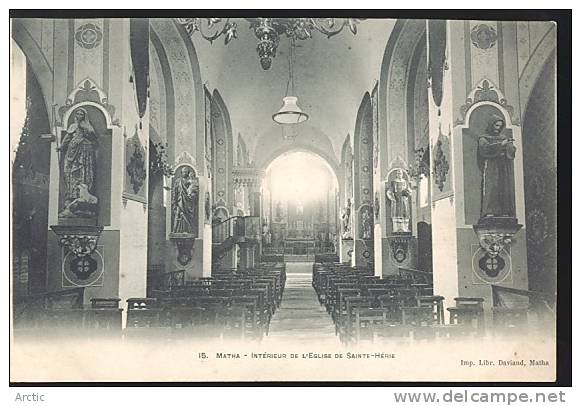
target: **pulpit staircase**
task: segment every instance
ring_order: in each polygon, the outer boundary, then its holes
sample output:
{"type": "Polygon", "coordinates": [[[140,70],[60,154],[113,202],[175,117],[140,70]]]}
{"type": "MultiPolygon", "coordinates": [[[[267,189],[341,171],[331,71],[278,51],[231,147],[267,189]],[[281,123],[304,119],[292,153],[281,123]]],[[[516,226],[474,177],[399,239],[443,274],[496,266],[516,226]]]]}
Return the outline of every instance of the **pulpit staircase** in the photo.
{"type": "Polygon", "coordinates": [[[254,241],[258,237],[257,233],[258,217],[252,216],[234,216],[223,220],[212,223],[212,263],[213,269],[220,269],[221,261],[233,248],[237,244],[254,241]]]}

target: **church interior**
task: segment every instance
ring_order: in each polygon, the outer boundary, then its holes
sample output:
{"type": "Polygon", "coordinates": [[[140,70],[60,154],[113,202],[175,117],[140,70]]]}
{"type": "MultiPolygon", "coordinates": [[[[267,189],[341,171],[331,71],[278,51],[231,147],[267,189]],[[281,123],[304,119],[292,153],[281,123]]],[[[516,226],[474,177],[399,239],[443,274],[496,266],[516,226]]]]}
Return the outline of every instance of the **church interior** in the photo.
{"type": "Polygon", "coordinates": [[[218,340],[228,337],[263,343],[279,339],[346,345],[401,341],[453,342],[466,337],[481,340],[499,334],[525,336],[536,333],[554,333],[556,314],[556,26],[552,22],[396,19],[307,18],[14,18],[11,33],[12,295],[14,338],[49,337],[63,331],[80,338],[185,337],[218,340]]]}

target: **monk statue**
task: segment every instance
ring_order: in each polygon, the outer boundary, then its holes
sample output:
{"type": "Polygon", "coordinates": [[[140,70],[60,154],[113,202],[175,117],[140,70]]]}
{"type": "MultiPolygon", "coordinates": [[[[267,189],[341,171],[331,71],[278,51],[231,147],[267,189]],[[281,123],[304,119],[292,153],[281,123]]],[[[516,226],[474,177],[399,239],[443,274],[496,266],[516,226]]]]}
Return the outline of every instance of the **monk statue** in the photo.
{"type": "Polygon", "coordinates": [[[60,150],[63,162],[62,166],[64,193],[64,207],[58,217],[92,217],[96,215],[97,198],[94,194],[96,167],[97,134],[91,124],[86,109],[78,108],[74,113],[74,121],[68,128],[62,140],[60,150]]]}
{"type": "Polygon", "coordinates": [[[491,217],[515,217],[515,206],[513,182],[513,162],[516,150],[512,139],[503,134],[506,125],[504,119],[497,115],[491,115],[485,134],[478,136],[478,164],[482,173],[481,194],[481,219],[491,217]]]}
{"type": "Polygon", "coordinates": [[[386,195],[391,204],[391,215],[393,232],[398,233],[410,233],[410,198],[412,193],[408,182],[404,177],[404,173],[402,169],[395,169],[395,179],[392,180],[387,188],[386,195]]]}
{"type": "Polygon", "coordinates": [[[192,170],[188,167],[184,166],[179,174],[174,177],[172,188],[172,233],[181,234],[195,234],[196,228],[195,217],[196,219],[199,188],[197,180],[192,170]]]}

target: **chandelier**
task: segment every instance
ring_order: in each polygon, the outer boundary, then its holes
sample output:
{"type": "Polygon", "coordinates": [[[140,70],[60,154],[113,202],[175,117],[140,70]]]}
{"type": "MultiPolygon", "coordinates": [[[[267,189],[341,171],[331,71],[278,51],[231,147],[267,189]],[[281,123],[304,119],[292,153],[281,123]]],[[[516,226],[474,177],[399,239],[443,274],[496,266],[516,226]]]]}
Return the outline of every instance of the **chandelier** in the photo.
{"type": "MultiPolygon", "coordinates": [[[[256,50],[257,50],[262,68],[267,71],[272,64],[272,60],[276,55],[277,50],[282,34],[292,40],[305,40],[311,38],[313,31],[317,31],[325,35],[329,38],[340,33],[346,26],[355,35],[357,31],[357,24],[363,19],[347,18],[246,18],[258,41],[256,50]]],[[[228,18],[176,18],[177,22],[184,27],[190,36],[199,31],[200,36],[211,43],[223,35],[224,41],[227,45],[232,39],[237,38],[237,23],[228,18]]]]}
{"type": "Polygon", "coordinates": [[[298,101],[294,85],[294,78],[293,69],[295,40],[291,37],[288,56],[289,66],[289,77],[286,88],[285,97],[283,97],[283,105],[277,113],[273,114],[272,119],[279,124],[297,124],[308,120],[309,116],[301,110],[297,103],[298,101]]]}

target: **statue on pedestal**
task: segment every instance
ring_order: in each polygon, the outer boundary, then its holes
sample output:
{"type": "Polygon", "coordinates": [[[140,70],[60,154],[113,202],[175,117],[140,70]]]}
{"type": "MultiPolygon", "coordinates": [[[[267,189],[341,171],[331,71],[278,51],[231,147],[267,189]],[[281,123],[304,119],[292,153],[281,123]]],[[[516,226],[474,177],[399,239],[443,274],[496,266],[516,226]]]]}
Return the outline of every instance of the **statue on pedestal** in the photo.
{"type": "Polygon", "coordinates": [[[513,143],[513,139],[503,134],[506,125],[504,119],[497,115],[492,115],[489,120],[486,132],[478,137],[478,164],[482,173],[481,196],[481,218],[500,217],[515,217],[515,207],[513,181],[513,161],[515,157],[516,148],[513,143]]]}
{"type": "Polygon", "coordinates": [[[404,173],[402,169],[395,169],[395,178],[389,182],[386,193],[387,197],[391,202],[391,215],[393,230],[394,233],[410,233],[410,199],[412,192],[408,182],[404,177],[404,173]]]}
{"type": "Polygon", "coordinates": [[[197,208],[199,188],[198,182],[192,169],[184,165],[180,172],[176,174],[173,180],[172,189],[172,233],[179,234],[195,234],[197,230],[195,221],[197,213],[197,208]]]}
{"type": "Polygon", "coordinates": [[[343,231],[342,236],[343,239],[350,239],[352,238],[351,231],[351,218],[350,220],[351,212],[351,199],[347,198],[347,204],[343,211],[342,218],[342,227],[343,231]]]}
{"type": "Polygon", "coordinates": [[[373,238],[372,231],[372,216],[369,208],[364,208],[361,213],[361,238],[367,240],[371,239],[373,238]]]}
{"type": "Polygon", "coordinates": [[[59,214],[60,218],[81,217],[95,217],[98,199],[94,194],[96,167],[97,134],[90,122],[86,109],[78,108],[74,113],[74,122],[68,127],[61,143],[60,150],[63,162],[62,174],[64,194],[64,208],[59,214]]]}

